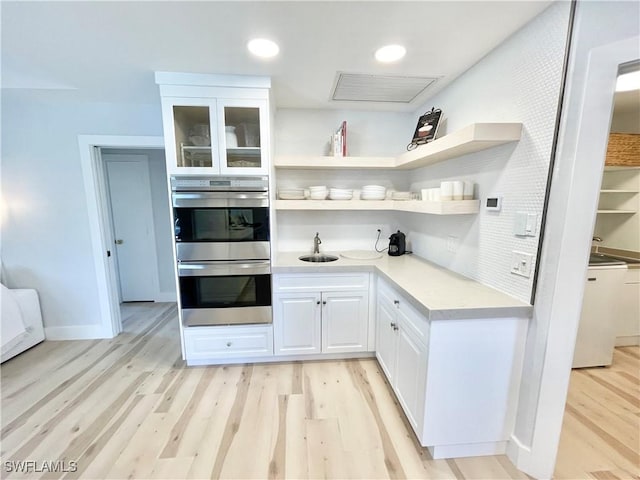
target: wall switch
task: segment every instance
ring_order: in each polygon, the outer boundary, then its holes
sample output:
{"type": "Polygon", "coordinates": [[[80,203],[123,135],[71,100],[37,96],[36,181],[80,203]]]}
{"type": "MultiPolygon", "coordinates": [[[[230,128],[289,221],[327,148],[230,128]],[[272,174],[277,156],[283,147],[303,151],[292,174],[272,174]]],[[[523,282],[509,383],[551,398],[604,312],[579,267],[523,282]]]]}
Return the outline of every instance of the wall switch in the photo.
{"type": "Polygon", "coordinates": [[[518,212],[515,214],[514,225],[514,234],[518,236],[535,236],[537,228],[537,214],[534,213],[518,212]]]}
{"type": "Polygon", "coordinates": [[[512,254],[511,269],[511,273],[522,276],[528,278],[531,276],[532,266],[532,255],[522,252],[517,251],[513,251],[512,254]]]}
{"type": "Polygon", "coordinates": [[[452,235],[448,235],[447,240],[447,251],[452,253],[456,253],[458,248],[458,237],[452,235]]]}

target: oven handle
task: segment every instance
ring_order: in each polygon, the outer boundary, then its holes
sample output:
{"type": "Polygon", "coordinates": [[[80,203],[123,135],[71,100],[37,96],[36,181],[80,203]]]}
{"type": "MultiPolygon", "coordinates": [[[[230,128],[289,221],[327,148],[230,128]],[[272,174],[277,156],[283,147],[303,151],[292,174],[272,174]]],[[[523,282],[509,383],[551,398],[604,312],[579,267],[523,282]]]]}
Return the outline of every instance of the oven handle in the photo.
{"type": "Polygon", "coordinates": [[[268,207],[269,203],[268,192],[172,192],[172,205],[175,207],[216,208],[237,207],[268,207]]]}
{"type": "Polygon", "coordinates": [[[178,262],[178,272],[180,277],[193,276],[221,276],[244,275],[258,275],[271,273],[270,264],[269,260],[258,260],[254,261],[210,261],[188,262],[178,262]]]}

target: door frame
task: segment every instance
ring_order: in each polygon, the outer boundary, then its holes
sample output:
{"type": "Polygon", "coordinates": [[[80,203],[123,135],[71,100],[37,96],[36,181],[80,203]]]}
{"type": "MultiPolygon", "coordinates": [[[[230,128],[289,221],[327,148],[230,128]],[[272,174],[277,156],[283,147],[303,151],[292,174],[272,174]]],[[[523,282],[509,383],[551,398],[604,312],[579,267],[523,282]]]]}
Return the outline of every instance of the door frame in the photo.
{"type": "MultiPolygon", "coordinates": [[[[151,178],[149,172],[149,165],[150,161],[147,155],[134,153],[124,154],[107,154],[110,156],[131,157],[136,156],[141,158],[130,158],[126,160],[108,159],[104,157],[105,152],[101,152],[101,156],[102,162],[105,168],[106,192],[107,203],[106,205],[109,215],[109,225],[115,242],[115,219],[113,209],[111,190],[111,181],[108,170],[107,164],[116,162],[130,164],[135,163],[139,163],[143,164],[146,170],[149,190],[149,197],[151,210],[150,214],[151,234],[153,240],[149,243],[148,248],[154,260],[151,265],[152,273],[152,284],[153,294],[150,300],[156,301],[160,301],[160,284],[158,264],[157,262],[158,258],[155,240],[155,223],[153,215],[153,204],[151,186],[151,178]]],[[[114,247],[115,257],[114,267],[117,273],[119,300],[123,303],[121,268],[119,258],[118,249],[114,247]]]]}
{"type": "Polygon", "coordinates": [[[85,193],[87,201],[88,216],[98,293],[101,329],[103,338],[113,338],[122,331],[122,324],[119,306],[119,297],[117,281],[115,274],[115,257],[106,255],[108,251],[112,251],[113,234],[110,221],[105,186],[104,166],[100,153],[100,148],[148,149],[153,148],[164,149],[164,138],[160,136],[82,135],[78,135],[78,141],[85,193]]]}
{"type": "MultiPolygon", "coordinates": [[[[534,408],[532,442],[512,436],[507,454],[518,468],[537,478],[552,478],[560,439],[578,326],[581,314],[587,268],[587,259],[596,218],[597,205],[604,167],[616,81],[620,66],[638,60],[640,37],[636,36],[627,39],[610,43],[591,49],[583,85],[578,129],[574,145],[572,137],[561,139],[561,160],[553,171],[549,213],[546,223],[548,229],[541,254],[539,284],[534,305],[533,320],[539,319],[549,327],[536,342],[534,355],[542,367],[536,404],[529,407],[534,408]]],[[[521,385],[521,402],[524,390],[521,385]]]]}

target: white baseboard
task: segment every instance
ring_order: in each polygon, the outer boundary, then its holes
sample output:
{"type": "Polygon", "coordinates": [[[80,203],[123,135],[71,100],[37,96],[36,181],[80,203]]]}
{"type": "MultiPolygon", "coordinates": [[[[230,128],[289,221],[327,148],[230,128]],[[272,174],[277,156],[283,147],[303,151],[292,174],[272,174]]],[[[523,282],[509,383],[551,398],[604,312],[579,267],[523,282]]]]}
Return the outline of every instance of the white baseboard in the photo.
{"type": "Polygon", "coordinates": [[[639,346],[640,344],[640,335],[632,335],[630,336],[620,336],[616,337],[615,344],[616,347],[623,346],[639,346]]]}
{"type": "Polygon", "coordinates": [[[156,302],[177,302],[177,293],[174,291],[171,291],[167,292],[158,292],[155,297],[154,300],[156,302]]]}
{"type": "Polygon", "coordinates": [[[102,325],[71,325],[73,326],[51,327],[46,327],[44,328],[46,340],[75,340],[98,339],[114,338],[111,331],[106,332],[102,325]]]}
{"type": "Polygon", "coordinates": [[[431,454],[433,459],[441,459],[480,456],[497,455],[505,454],[506,450],[507,442],[485,442],[481,443],[463,444],[429,446],[428,449],[431,454]]]}

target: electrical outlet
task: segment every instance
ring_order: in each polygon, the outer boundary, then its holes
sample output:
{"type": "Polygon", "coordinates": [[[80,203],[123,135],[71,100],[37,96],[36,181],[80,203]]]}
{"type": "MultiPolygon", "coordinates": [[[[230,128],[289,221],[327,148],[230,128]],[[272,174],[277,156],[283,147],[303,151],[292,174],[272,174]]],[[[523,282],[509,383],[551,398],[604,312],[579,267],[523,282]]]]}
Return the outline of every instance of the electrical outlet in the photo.
{"type": "Polygon", "coordinates": [[[458,237],[452,235],[448,235],[447,240],[447,251],[452,253],[456,253],[457,252],[458,244],[458,237]]]}
{"type": "Polygon", "coordinates": [[[531,276],[532,266],[532,255],[522,252],[516,251],[512,251],[511,272],[512,274],[519,275],[528,278],[531,276]]]}

